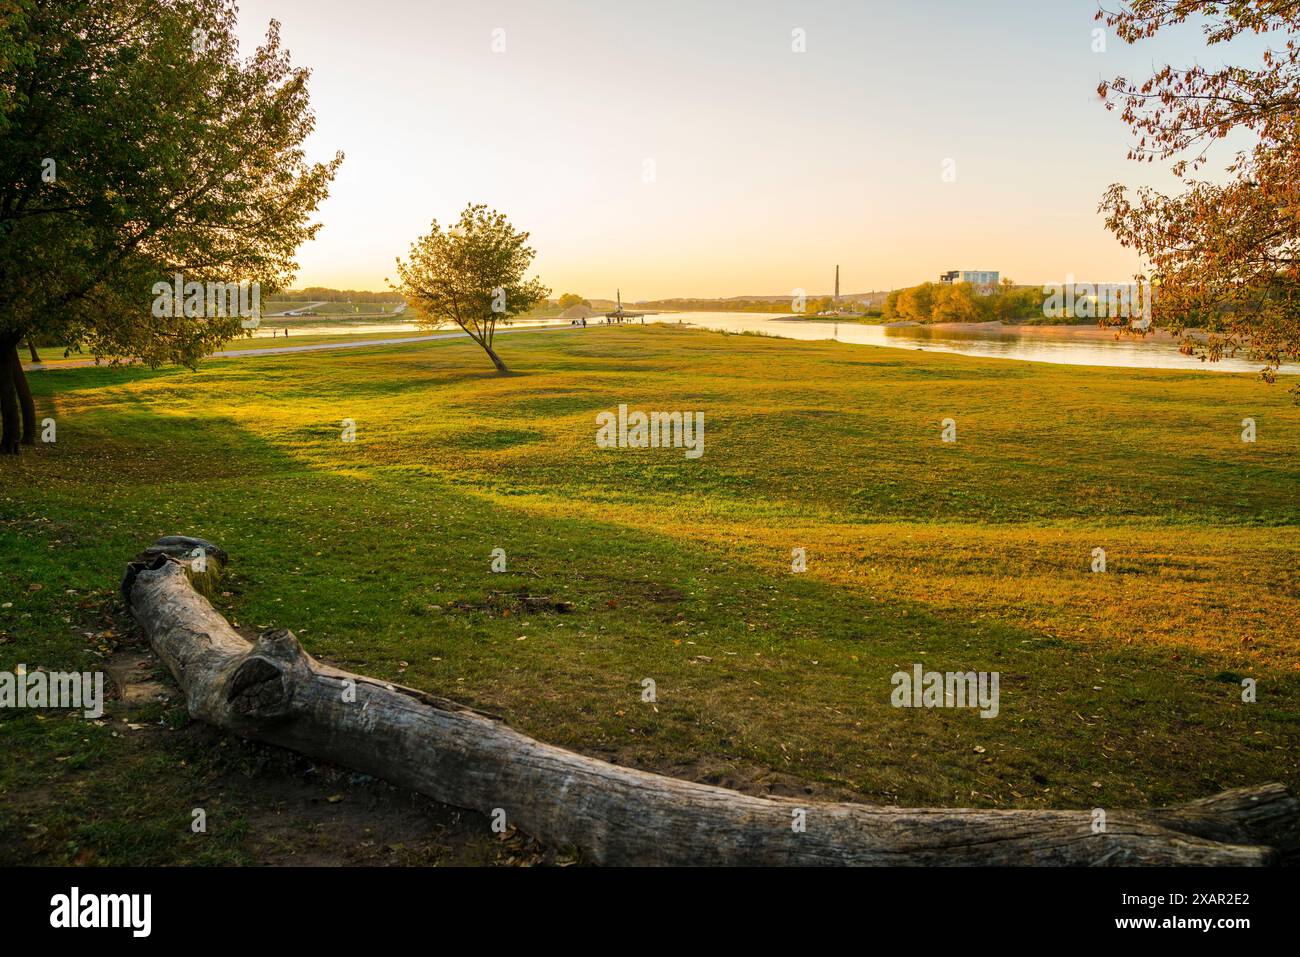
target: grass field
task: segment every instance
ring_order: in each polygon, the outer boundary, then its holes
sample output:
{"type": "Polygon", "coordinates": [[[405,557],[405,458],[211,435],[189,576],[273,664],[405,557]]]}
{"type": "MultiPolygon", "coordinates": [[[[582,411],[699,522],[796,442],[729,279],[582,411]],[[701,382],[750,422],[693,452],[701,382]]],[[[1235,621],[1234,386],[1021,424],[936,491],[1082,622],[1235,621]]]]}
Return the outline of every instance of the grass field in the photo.
{"type": "MultiPolygon", "coordinates": [[[[243,628],[291,627],[315,657],[496,711],[524,732],[610,760],[749,790],[915,805],[1093,808],[1169,803],[1271,779],[1300,787],[1300,539],[1300,412],[1284,391],[1241,375],[1079,368],[650,326],[507,336],[498,345],[513,374],[497,377],[476,345],[449,341],[325,354],[208,361],[199,371],[77,368],[31,375],[41,415],[56,417],[59,441],[0,464],[0,668],[95,669],[140,647],[116,590],[125,562],[161,534],[183,532],[220,542],[234,559],[219,607],[243,628]],[[919,662],[929,669],[1001,673],[1000,715],[891,707],[891,674],[919,662]],[[705,453],[696,461],[673,449],[598,450],[594,417],[623,403],[641,410],[705,412],[705,453]],[[574,614],[525,612],[511,597],[522,592],[575,602],[574,614]],[[807,549],[807,573],[790,572],[794,547],[807,549]],[[1245,416],[1258,422],[1258,443],[1240,441],[1245,416]],[[956,420],[958,442],[940,442],[940,421],[956,420]],[[493,548],[506,550],[508,572],[489,571],[493,548]],[[1241,701],[1245,677],[1258,681],[1258,703],[1241,701]],[[1107,573],[1089,570],[1096,547],[1107,551],[1107,573]],[[341,420],[356,421],[356,442],[340,442],[341,420]],[[640,700],[645,677],[657,682],[657,703],[640,700]]],[[[0,859],[145,863],[264,860],[266,819],[251,820],[231,791],[254,789],[272,758],[266,750],[193,729],[174,699],[106,720],[7,709],[0,722],[0,859]],[[191,808],[215,804],[208,835],[190,834],[191,808]]],[[[313,823],[289,820],[286,842],[309,840],[313,823]]],[[[489,853],[471,842],[458,859],[489,853]]]]}
{"type": "MultiPolygon", "coordinates": [[[[351,341],[398,340],[428,334],[419,330],[401,332],[385,331],[365,331],[365,327],[359,327],[358,331],[331,333],[294,334],[286,338],[282,335],[250,337],[241,336],[226,343],[219,351],[225,352],[324,344],[337,344],[351,341]]],[[[57,366],[83,363],[94,358],[91,354],[74,352],[64,356],[63,351],[50,348],[41,352],[42,366],[57,366]]],[[[266,328],[284,329],[283,325],[271,326],[266,328]]],[[[106,358],[101,365],[107,368],[109,362],[106,358]]],[[[454,328],[440,331],[455,332],[454,328]]]]}
{"type": "Polygon", "coordinates": [[[301,309],[314,305],[316,301],[310,300],[297,300],[277,301],[269,300],[262,303],[262,311],[263,315],[270,315],[281,312],[301,309]]]}
{"type": "MultiPolygon", "coordinates": [[[[251,338],[241,338],[230,341],[219,351],[241,351],[325,344],[338,344],[357,341],[388,340],[399,340],[429,334],[418,330],[401,332],[385,331],[368,331],[362,330],[334,333],[296,333],[286,338],[282,334],[272,337],[268,335],[251,338]]],[[[437,331],[454,332],[454,329],[437,331]]]]}

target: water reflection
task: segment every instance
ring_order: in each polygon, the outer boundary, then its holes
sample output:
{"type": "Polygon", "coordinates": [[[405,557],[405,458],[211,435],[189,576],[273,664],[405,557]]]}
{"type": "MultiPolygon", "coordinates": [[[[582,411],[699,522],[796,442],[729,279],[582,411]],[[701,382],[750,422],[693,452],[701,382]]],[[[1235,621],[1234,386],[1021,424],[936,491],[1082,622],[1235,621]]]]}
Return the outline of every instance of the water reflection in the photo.
{"type": "MultiPolygon", "coordinates": [[[[1141,368],[1167,368],[1227,372],[1257,372],[1262,364],[1239,359],[1226,359],[1213,364],[1179,353],[1176,339],[1163,333],[1143,339],[1115,338],[1114,331],[1090,326],[1004,326],[995,322],[962,327],[871,325],[852,322],[830,322],[786,319],[776,314],[756,314],[696,312],[658,316],[659,321],[682,321],[706,328],[738,332],[756,332],[802,340],[836,340],[840,342],[924,350],[967,355],[1067,364],[1141,368]]],[[[1300,374],[1300,366],[1283,366],[1281,373],[1300,374]]]]}

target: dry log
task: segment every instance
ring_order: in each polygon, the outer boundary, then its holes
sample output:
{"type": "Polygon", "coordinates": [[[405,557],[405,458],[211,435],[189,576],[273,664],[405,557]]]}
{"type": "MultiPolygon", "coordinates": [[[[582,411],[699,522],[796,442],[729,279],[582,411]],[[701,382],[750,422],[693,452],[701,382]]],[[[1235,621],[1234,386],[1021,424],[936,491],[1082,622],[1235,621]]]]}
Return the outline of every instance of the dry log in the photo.
{"type": "MultiPolygon", "coordinates": [[[[289,630],[268,630],[252,644],[236,632],[191,583],[191,549],[201,544],[218,574],[226,553],[200,541],[171,536],[128,567],[122,592],[154,649],[180,684],[193,717],[248,738],[275,744],[382,778],[449,804],[492,815],[501,809],[507,823],[554,847],[578,849],[590,862],[617,865],[1263,865],[1294,855],[1300,843],[1300,803],[1279,783],[1242,789],[1165,810],[1108,810],[1103,832],[1094,834],[1092,810],[917,809],[759,797],[614,765],[529,738],[490,715],[416,690],[333,668],[310,657],[289,630]],[[801,810],[805,825],[801,832],[794,825],[801,810]]],[[[211,586],[215,569],[211,563],[199,583],[211,586]]]]}

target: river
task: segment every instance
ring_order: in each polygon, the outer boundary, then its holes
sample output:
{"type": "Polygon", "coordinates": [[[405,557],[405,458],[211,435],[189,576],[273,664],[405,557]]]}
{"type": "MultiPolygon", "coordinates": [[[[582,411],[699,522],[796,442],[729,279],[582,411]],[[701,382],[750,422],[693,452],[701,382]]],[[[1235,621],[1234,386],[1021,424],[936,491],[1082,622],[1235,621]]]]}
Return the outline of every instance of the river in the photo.
{"type": "MultiPolygon", "coordinates": [[[[683,323],[703,328],[737,333],[749,332],[802,340],[836,340],[840,342],[975,356],[1065,364],[1141,368],[1164,368],[1224,372],[1257,372],[1262,364],[1232,357],[1212,364],[1180,353],[1176,339],[1164,333],[1140,338],[1115,338],[1115,332],[1092,325],[1052,326],[1005,326],[998,323],[914,325],[801,320],[777,313],[702,312],[648,314],[646,322],[683,323]]],[[[329,320],[292,327],[293,336],[367,333],[420,332],[420,328],[410,321],[329,320]]],[[[542,326],[569,325],[565,320],[546,319],[514,321],[511,326],[542,326]]],[[[267,319],[256,336],[269,338],[275,321],[267,319]]],[[[1278,371],[1284,374],[1300,374],[1300,366],[1288,365],[1278,371]]],[[[588,325],[603,325],[603,318],[592,318],[588,325]]]]}
{"type": "MultiPolygon", "coordinates": [[[[1179,353],[1177,339],[1164,333],[1143,338],[1115,338],[1115,330],[1090,325],[1060,326],[1005,326],[998,323],[917,325],[888,325],[794,319],[778,314],[715,312],[661,314],[657,321],[683,321],[700,327],[733,332],[755,332],[801,340],[836,340],[841,342],[986,357],[1065,364],[1143,368],[1165,368],[1225,372],[1257,372],[1263,364],[1236,358],[1212,363],[1179,353]]],[[[1300,374],[1300,366],[1292,365],[1280,368],[1279,373],[1300,374]]]]}

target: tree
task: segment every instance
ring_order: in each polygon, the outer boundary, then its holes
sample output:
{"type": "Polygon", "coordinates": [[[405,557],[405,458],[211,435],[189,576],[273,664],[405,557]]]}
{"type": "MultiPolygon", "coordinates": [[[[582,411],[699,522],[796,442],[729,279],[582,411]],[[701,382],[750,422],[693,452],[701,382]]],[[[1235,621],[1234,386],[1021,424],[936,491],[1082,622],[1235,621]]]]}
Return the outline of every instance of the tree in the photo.
{"type": "Polygon", "coordinates": [[[1108,109],[1118,108],[1138,139],[1128,156],[1138,161],[1174,160],[1171,172],[1184,180],[1185,192],[1171,197],[1145,187],[1132,194],[1121,184],[1111,186],[1100,204],[1109,230],[1146,259],[1155,292],[1150,324],[1183,336],[1183,351],[1212,361],[1239,353],[1264,364],[1262,375],[1271,382],[1279,362],[1300,358],[1300,44],[1300,3],[1295,0],[1243,0],[1231,3],[1206,0],[1136,0],[1117,13],[1102,9],[1097,14],[1130,45],[1190,20],[1199,23],[1209,46],[1252,34],[1270,40],[1279,35],[1280,46],[1270,43],[1255,67],[1163,66],[1140,85],[1119,77],[1098,87],[1108,109]],[[1237,153],[1226,168],[1227,180],[1218,184],[1192,178],[1209,160],[1210,148],[1232,132],[1247,133],[1254,145],[1237,153]]]}
{"type": "Polygon", "coordinates": [[[96,357],[133,358],[155,366],[168,360],[189,365],[241,332],[241,316],[210,308],[162,317],[154,316],[155,286],[182,274],[184,282],[274,290],[288,284],[295,270],[294,253],[318,228],[307,220],[323,198],[342,157],[325,164],[307,164],[300,146],[314,126],[307,90],[308,71],[293,67],[279,44],[279,26],[272,20],[263,46],[241,59],[235,38],[236,6],[227,0],[0,0],[0,413],[4,453],[35,441],[36,415],[16,347],[26,337],[82,345],[96,357]]]}
{"type": "Polygon", "coordinates": [[[934,283],[927,282],[920,285],[904,289],[898,298],[896,306],[898,317],[902,319],[920,322],[929,322],[931,317],[936,287],[934,283]]]}
{"type": "Polygon", "coordinates": [[[833,311],[835,307],[833,296],[822,296],[820,297],[806,297],[804,304],[804,314],[816,316],[821,313],[833,311]]]}
{"type": "Polygon", "coordinates": [[[985,298],[978,295],[970,283],[940,284],[933,289],[931,310],[929,320],[935,322],[977,322],[983,320],[987,306],[985,298]]]}
{"type": "Polygon", "coordinates": [[[988,297],[988,307],[991,318],[1007,323],[1030,318],[1040,319],[1044,317],[1044,295],[1036,287],[1018,287],[1011,278],[1003,278],[995,292],[988,297]]]}
{"type": "Polygon", "coordinates": [[[561,310],[565,310],[574,306],[582,305],[591,308],[591,302],[574,293],[565,293],[560,296],[558,300],[558,305],[561,310]]]}
{"type": "Polygon", "coordinates": [[[511,316],[520,314],[548,296],[550,290],[535,279],[524,278],[536,253],[527,243],[529,233],[516,231],[504,215],[481,204],[468,204],[454,227],[444,230],[433,219],[430,233],[411,245],[408,261],[396,260],[400,282],[392,287],[402,294],[420,326],[432,329],[455,323],[484,349],[500,373],[509,371],[492,347],[497,321],[509,322],[511,316]]]}
{"type": "Polygon", "coordinates": [[[892,289],[887,295],[884,303],[882,307],[882,318],[889,320],[896,320],[900,318],[899,309],[899,303],[904,289],[892,289]]]}

